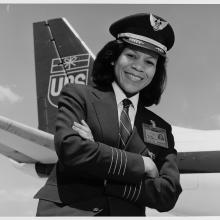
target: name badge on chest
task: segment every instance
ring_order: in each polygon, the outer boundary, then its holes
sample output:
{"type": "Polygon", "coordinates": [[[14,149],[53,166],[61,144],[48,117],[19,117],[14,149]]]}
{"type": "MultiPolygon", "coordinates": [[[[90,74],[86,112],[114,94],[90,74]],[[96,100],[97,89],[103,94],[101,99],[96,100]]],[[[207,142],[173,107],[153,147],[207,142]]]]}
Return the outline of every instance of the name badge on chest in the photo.
{"type": "Polygon", "coordinates": [[[155,122],[151,120],[152,124],[150,125],[144,123],[142,124],[143,128],[143,133],[144,141],[147,143],[153,144],[159,146],[166,148],[168,148],[168,144],[166,130],[162,128],[156,127],[156,126],[155,122]]]}

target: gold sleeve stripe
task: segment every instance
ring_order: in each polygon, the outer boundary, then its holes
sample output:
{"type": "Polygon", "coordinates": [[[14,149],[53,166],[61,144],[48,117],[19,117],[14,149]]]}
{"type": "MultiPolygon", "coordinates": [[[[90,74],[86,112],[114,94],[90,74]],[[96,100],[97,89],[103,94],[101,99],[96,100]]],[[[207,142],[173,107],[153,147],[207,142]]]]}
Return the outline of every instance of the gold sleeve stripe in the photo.
{"type": "Polygon", "coordinates": [[[132,186],[130,185],[128,194],[127,195],[126,199],[128,199],[131,191],[132,186]]]}
{"type": "Polygon", "coordinates": [[[122,176],[123,175],[124,176],[127,165],[127,156],[125,151],[123,151],[125,156],[124,169],[122,176]]]}
{"type": "Polygon", "coordinates": [[[139,197],[142,186],[142,182],[141,180],[139,187],[139,191],[135,200],[136,202],[139,197]]]}
{"type": "Polygon", "coordinates": [[[136,188],[137,184],[136,183],[133,194],[131,198],[131,202],[132,201],[134,197],[136,192],[136,188]]]}
{"type": "Polygon", "coordinates": [[[115,174],[115,171],[117,167],[118,157],[118,150],[116,149],[115,148],[116,154],[115,166],[114,169],[113,174],[115,174]]]}
{"type": "Polygon", "coordinates": [[[111,161],[108,172],[109,175],[110,173],[113,161],[113,148],[111,147],[112,152],[112,156],[111,161]]]}
{"type": "Polygon", "coordinates": [[[120,159],[121,157],[120,166],[118,171],[118,175],[120,175],[120,173],[122,165],[122,151],[120,150],[119,149],[120,153],[120,159]]]}
{"type": "Polygon", "coordinates": [[[127,185],[125,185],[123,194],[123,198],[124,198],[126,193],[127,185]]]}

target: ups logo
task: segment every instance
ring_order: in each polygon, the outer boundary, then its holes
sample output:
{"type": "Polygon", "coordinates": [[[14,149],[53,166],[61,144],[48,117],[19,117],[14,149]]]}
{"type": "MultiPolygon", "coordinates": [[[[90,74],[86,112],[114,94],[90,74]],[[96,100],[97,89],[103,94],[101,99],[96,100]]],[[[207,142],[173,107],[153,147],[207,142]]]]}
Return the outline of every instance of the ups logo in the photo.
{"type": "Polygon", "coordinates": [[[48,100],[51,105],[55,107],[57,107],[57,103],[59,95],[64,85],[68,83],[84,84],[87,85],[88,81],[89,66],[90,60],[90,55],[88,54],[79,54],[77,55],[69,56],[61,58],[58,58],[52,59],[51,64],[50,76],[48,90],[48,100]]]}

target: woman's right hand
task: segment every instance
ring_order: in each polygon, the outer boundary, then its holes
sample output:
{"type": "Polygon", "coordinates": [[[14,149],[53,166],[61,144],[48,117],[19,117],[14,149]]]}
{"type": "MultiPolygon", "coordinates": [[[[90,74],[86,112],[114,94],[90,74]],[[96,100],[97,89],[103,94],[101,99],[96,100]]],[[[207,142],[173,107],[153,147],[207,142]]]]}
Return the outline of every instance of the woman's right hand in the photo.
{"type": "Polygon", "coordinates": [[[72,129],[76,131],[82,138],[90,140],[94,142],[94,139],[91,131],[87,123],[83,120],[80,122],[83,124],[80,124],[76,122],[74,122],[74,126],[73,124],[72,129]]]}
{"type": "Polygon", "coordinates": [[[146,173],[148,177],[154,178],[159,177],[159,173],[157,168],[156,165],[153,160],[149,157],[142,156],[144,162],[145,172],[146,173]]]}

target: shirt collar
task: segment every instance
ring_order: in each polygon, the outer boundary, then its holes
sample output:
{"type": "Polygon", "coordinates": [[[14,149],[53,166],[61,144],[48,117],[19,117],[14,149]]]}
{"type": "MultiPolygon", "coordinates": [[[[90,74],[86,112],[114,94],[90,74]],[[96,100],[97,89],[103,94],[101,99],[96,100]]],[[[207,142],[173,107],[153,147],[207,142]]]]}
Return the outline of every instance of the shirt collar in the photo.
{"type": "MultiPolygon", "coordinates": [[[[125,94],[122,89],[118,86],[118,84],[114,81],[112,84],[113,89],[115,94],[117,105],[119,105],[123,100],[127,98],[125,94]]],[[[129,98],[129,99],[132,103],[134,109],[136,110],[137,108],[137,106],[139,98],[139,93],[137,93],[137,94],[129,98]]]]}

